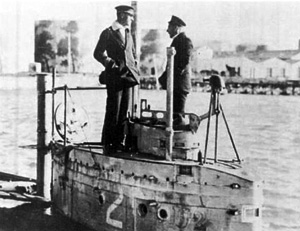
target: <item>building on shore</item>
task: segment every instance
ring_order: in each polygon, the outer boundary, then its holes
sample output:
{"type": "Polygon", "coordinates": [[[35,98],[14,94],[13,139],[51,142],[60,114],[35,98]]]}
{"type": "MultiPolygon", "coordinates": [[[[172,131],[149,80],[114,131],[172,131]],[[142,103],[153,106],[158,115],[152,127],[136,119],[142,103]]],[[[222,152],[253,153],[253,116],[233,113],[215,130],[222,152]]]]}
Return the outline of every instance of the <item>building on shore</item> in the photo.
{"type": "Polygon", "coordinates": [[[201,47],[199,50],[195,50],[193,58],[193,69],[194,73],[200,73],[206,70],[213,70],[224,76],[234,77],[238,76],[247,79],[259,79],[286,80],[300,80],[300,40],[299,43],[299,47],[295,50],[274,50],[250,51],[241,53],[231,52],[215,52],[209,57],[205,55],[204,59],[201,55],[201,47]]]}

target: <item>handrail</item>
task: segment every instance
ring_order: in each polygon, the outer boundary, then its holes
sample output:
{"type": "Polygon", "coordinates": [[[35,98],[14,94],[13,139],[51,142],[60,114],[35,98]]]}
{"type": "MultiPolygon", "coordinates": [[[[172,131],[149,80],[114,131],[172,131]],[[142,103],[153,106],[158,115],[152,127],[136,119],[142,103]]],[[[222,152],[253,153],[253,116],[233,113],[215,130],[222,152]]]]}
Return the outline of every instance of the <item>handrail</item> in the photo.
{"type": "MultiPolygon", "coordinates": [[[[84,87],[76,86],[78,87],[69,88],[68,86],[68,90],[100,90],[98,89],[102,90],[103,88],[103,90],[107,88],[105,87],[84,87]]],[[[64,91],[65,86],[59,86],[61,87],[56,87],[51,90],[45,91],[45,93],[51,93],[51,94],[56,91],[64,91]]]]}

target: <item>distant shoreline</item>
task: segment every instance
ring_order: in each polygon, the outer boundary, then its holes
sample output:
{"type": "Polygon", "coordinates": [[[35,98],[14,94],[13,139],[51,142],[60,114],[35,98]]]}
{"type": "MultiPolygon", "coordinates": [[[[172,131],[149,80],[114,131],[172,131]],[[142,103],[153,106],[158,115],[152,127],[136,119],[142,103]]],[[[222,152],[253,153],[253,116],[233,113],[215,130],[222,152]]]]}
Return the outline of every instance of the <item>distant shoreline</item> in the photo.
{"type": "MultiPolygon", "coordinates": [[[[250,79],[239,77],[223,77],[226,87],[223,93],[238,94],[251,94],[258,95],[256,94],[267,95],[300,95],[300,80],[287,80],[267,79],[263,78],[259,79],[250,79]]],[[[192,78],[192,92],[210,92],[210,87],[208,83],[203,81],[203,78],[192,78]]],[[[156,84],[156,78],[147,76],[142,76],[140,80],[140,89],[149,90],[160,89],[160,85],[157,89],[156,84]]],[[[75,78],[80,81],[77,77],[98,78],[98,73],[57,73],[56,77],[60,78],[67,77],[75,78]]],[[[37,73],[33,72],[20,72],[18,73],[10,73],[0,74],[0,78],[3,77],[15,77],[19,78],[26,77],[35,77],[37,73]]],[[[51,77],[52,74],[53,73],[44,73],[51,77]]],[[[99,83],[96,79],[95,84],[99,83]]]]}
{"type": "MultiPolygon", "coordinates": [[[[0,77],[33,77],[40,72],[19,72],[17,73],[0,73],[0,77]]],[[[57,77],[72,76],[89,76],[94,77],[98,75],[99,74],[91,73],[69,73],[71,74],[65,73],[57,73],[56,75],[57,77]]],[[[48,75],[52,75],[52,73],[50,72],[41,72],[48,75]]]]}

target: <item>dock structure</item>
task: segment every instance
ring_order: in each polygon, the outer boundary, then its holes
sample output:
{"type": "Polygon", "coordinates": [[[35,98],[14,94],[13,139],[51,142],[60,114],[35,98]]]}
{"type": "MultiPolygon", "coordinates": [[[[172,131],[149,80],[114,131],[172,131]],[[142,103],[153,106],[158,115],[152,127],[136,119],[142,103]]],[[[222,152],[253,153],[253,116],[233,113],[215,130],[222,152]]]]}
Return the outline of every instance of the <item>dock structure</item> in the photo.
{"type": "Polygon", "coordinates": [[[300,81],[294,80],[279,81],[273,80],[274,81],[264,80],[246,80],[248,79],[242,80],[235,80],[227,79],[226,82],[226,87],[229,91],[229,94],[232,89],[235,89],[235,92],[239,93],[254,94],[268,94],[272,95],[276,94],[285,95],[294,95],[299,94],[299,90],[296,89],[300,89],[300,81]]]}
{"type": "Polygon", "coordinates": [[[36,180],[34,179],[22,176],[9,173],[4,172],[0,172],[0,181],[27,181],[36,182],[36,180]]]}
{"type": "MultiPolygon", "coordinates": [[[[274,95],[278,94],[283,95],[300,95],[300,80],[289,80],[279,81],[275,80],[255,79],[245,79],[241,78],[224,78],[225,86],[229,93],[254,94],[267,94],[274,95]]],[[[141,81],[141,89],[149,89],[147,90],[157,89],[157,84],[156,80],[152,77],[142,77],[140,83],[141,81]]],[[[194,91],[204,91],[209,88],[209,84],[201,79],[192,79],[192,86],[194,91]]]]}

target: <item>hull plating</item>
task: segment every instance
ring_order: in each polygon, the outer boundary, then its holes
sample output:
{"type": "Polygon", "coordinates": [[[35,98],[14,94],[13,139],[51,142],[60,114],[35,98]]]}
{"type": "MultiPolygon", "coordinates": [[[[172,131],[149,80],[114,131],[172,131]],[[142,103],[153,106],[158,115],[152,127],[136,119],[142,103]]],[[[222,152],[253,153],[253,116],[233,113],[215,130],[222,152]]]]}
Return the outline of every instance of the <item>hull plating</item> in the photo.
{"type": "Polygon", "coordinates": [[[249,175],[235,164],[209,163],[199,166],[199,162],[182,160],[169,161],[152,159],[145,156],[131,153],[119,153],[117,157],[101,155],[98,149],[75,148],[71,150],[65,149],[60,144],[53,148],[53,200],[58,209],[71,218],[96,230],[126,230],[130,231],[165,230],[232,231],[254,231],[261,230],[261,220],[262,190],[260,182],[256,176],[249,175]]]}

